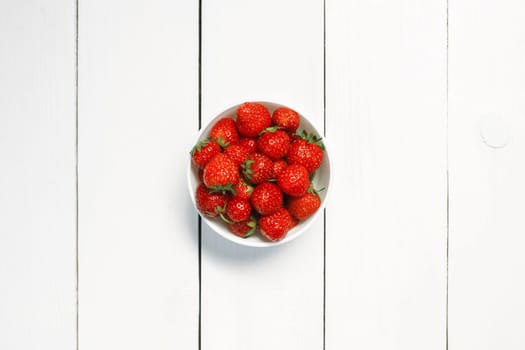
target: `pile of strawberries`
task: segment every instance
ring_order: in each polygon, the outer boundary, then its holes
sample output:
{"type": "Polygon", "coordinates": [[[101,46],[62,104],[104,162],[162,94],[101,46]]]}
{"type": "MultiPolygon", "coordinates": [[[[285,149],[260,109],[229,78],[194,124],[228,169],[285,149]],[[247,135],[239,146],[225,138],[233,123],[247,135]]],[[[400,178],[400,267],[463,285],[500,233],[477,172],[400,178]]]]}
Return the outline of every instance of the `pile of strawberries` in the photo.
{"type": "Polygon", "coordinates": [[[301,220],[308,218],[320,207],[321,202],[318,194],[311,183],[316,170],[322,164],[324,147],[320,138],[305,131],[297,132],[299,125],[299,114],[288,107],[280,107],[271,114],[263,104],[252,102],[246,102],[239,106],[236,112],[236,119],[225,117],[217,121],[213,126],[206,140],[198,142],[191,152],[193,164],[199,168],[200,183],[195,194],[197,207],[202,214],[211,217],[219,217],[226,222],[232,233],[243,238],[253,235],[258,227],[261,234],[270,241],[279,241],[301,220]]]}

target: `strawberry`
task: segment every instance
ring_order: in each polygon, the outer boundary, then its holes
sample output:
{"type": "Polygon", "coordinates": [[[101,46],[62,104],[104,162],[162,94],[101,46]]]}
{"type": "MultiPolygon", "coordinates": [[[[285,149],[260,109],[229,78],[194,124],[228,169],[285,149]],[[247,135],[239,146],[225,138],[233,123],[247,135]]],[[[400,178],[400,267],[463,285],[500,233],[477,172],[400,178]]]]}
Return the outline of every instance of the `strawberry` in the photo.
{"type": "Polygon", "coordinates": [[[207,189],[205,185],[201,183],[197,188],[195,197],[198,210],[204,215],[211,217],[217,217],[226,205],[227,203],[227,199],[226,195],[218,193],[213,193],[207,189]]]}
{"type": "Polygon", "coordinates": [[[273,163],[273,175],[276,177],[288,166],[285,160],[279,160],[273,163]]]}
{"type": "Polygon", "coordinates": [[[283,195],[280,189],[275,185],[271,183],[263,183],[257,186],[256,186],[250,198],[250,201],[253,207],[259,214],[264,215],[268,215],[273,213],[277,210],[283,206],[283,195]]]}
{"type": "Polygon", "coordinates": [[[291,218],[290,225],[290,230],[296,226],[298,225],[299,221],[299,220],[292,216],[291,218]]]}
{"type": "Polygon", "coordinates": [[[232,144],[224,149],[224,154],[230,158],[237,166],[240,166],[246,159],[249,153],[249,150],[244,146],[237,144],[232,144]]]}
{"type": "Polygon", "coordinates": [[[228,223],[228,228],[229,228],[231,232],[240,237],[245,238],[246,238],[254,234],[257,226],[257,221],[252,216],[250,219],[242,222],[234,223],[228,223]]]}
{"type": "Polygon", "coordinates": [[[304,195],[310,186],[309,174],[307,169],[303,166],[299,164],[291,164],[282,171],[277,178],[277,183],[283,192],[289,195],[294,197],[298,197],[304,195]]]}
{"type": "Polygon", "coordinates": [[[228,219],[227,220],[221,212],[220,214],[222,219],[228,223],[235,222],[240,222],[248,220],[250,216],[251,212],[251,206],[248,200],[237,196],[235,196],[227,203],[226,208],[226,214],[228,219]]]}
{"type": "Polygon", "coordinates": [[[239,106],[237,110],[237,125],[239,133],[243,136],[250,137],[255,137],[263,130],[271,125],[271,116],[269,112],[263,104],[252,102],[246,102],[239,106]]]}
{"type": "Polygon", "coordinates": [[[319,208],[321,204],[320,197],[315,193],[311,193],[309,192],[304,195],[300,197],[290,198],[288,202],[287,207],[290,213],[296,218],[300,220],[303,220],[309,217],[316,212],[319,208]]]}
{"type": "Polygon", "coordinates": [[[299,126],[300,121],[299,116],[297,112],[287,107],[280,107],[273,112],[272,117],[272,123],[282,128],[283,129],[292,133],[296,132],[296,131],[299,126]]]}
{"type": "Polygon", "coordinates": [[[301,164],[311,173],[317,169],[322,164],[324,146],[322,143],[320,138],[303,130],[301,138],[292,142],[288,151],[287,160],[289,164],[301,164]]]}
{"type": "Polygon", "coordinates": [[[262,235],[271,241],[278,241],[284,238],[286,234],[289,230],[292,224],[292,218],[289,212],[285,208],[281,208],[277,210],[277,211],[270,215],[261,217],[259,220],[259,225],[262,235]]]}
{"type": "Polygon", "coordinates": [[[215,123],[210,132],[209,138],[217,141],[222,147],[226,147],[229,145],[237,143],[239,139],[239,137],[235,121],[231,118],[222,118],[215,123]]]}
{"type": "Polygon", "coordinates": [[[218,143],[212,140],[204,140],[198,142],[194,147],[191,152],[193,162],[199,167],[202,168],[217,154],[221,152],[221,149],[218,143]]]}
{"type": "Polygon", "coordinates": [[[257,141],[257,149],[260,153],[264,154],[273,160],[277,160],[283,157],[287,154],[290,143],[290,136],[285,131],[279,130],[278,131],[278,127],[269,127],[264,130],[262,134],[257,141]]]}
{"type": "Polygon", "coordinates": [[[242,171],[244,175],[251,183],[255,184],[259,184],[268,181],[273,175],[273,163],[271,159],[264,155],[259,153],[251,153],[246,159],[246,160],[242,165],[242,171]]]}
{"type": "Polygon", "coordinates": [[[234,190],[237,197],[240,197],[245,199],[249,199],[252,193],[254,188],[250,185],[246,183],[243,179],[241,179],[233,186],[233,190],[234,190]]]}
{"type": "Polygon", "coordinates": [[[246,146],[249,151],[249,153],[255,152],[256,150],[256,139],[252,138],[240,138],[239,143],[239,145],[246,146]]]}
{"type": "Polygon", "coordinates": [[[203,181],[207,188],[211,189],[213,191],[224,193],[228,191],[233,192],[233,187],[239,180],[239,174],[238,169],[234,162],[228,157],[222,153],[219,153],[212,158],[206,165],[204,168],[203,177],[203,181]]]}

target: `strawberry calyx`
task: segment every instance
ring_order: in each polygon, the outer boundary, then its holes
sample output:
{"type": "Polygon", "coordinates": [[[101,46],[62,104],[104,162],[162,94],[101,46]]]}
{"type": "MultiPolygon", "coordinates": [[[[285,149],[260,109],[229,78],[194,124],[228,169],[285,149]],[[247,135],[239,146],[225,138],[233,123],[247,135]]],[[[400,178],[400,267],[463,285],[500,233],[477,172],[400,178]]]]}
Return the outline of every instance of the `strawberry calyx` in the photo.
{"type": "Polygon", "coordinates": [[[247,238],[251,236],[255,233],[257,225],[257,221],[256,221],[255,217],[251,216],[250,219],[250,220],[247,224],[248,227],[250,227],[250,229],[243,237],[243,238],[247,238]]]}
{"type": "Polygon", "coordinates": [[[226,208],[227,203],[225,203],[224,206],[220,207],[222,206],[216,206],[214,210],[215,214],[220,215],[222,215],[223,211],[224,213],[226,208]]]}
{"type": "Polygon", "coordinates": [[[319,147],[323,150],[325,150],[324,144],[322,142],[322,138],[312,133],[308,133],[304,128],[301,132],[296,132],[295,135],[303,139],[308,143],[317,145],[319,147]]]}
{"type": "Polygon", "coordinates": [[[228,219],[225,214],[227,205],[227,203],[225,203],[223,207],[217,206],[215,209],[221,219],[225,222],[230,224],[234,224],[234,222],[228,219]]]}
{"type": "Polygon", "coordinates": [[[248,159],[241,165],[242,171],[245,177],[249,180],[253,179],[251,177],[251,176],[253,173],[251,167],[254,162],[254,160],[248,159]]]}
{"type": "Polygon", "coordinates": [[[216,141],[222,149],[228,148],[227,147],[231,144],[224,139],[225,138],[219,137],[218,137],[216,141]]]}
{"type": "Polygon", "coordinates": [[[190,153],[192,156],[196,153],[194,152],[200,152],[202,148],[203,147],[210,143],[210,141],[206,139],[207,140],[202,140],[198,142],[197,143],[192,149],[190,153]]]}
{"type": "Polygon", "coordinates": [[[225,222],[230,224],[234,224],[234,222],[228,219],[224,214],[223,210],[220,210],[219,213],[220,218],[225,222]]]}
{"type": "Polygon", "coordinates": [[[229,182],[225,185],[219,185],[213,186],[209,188],[211,194],[212,193],[220,193],[225,194],[228,192],[232,193],[234,195],[238,192],[233,188],[233,184],[230,182],[229,182]]]}
{"type": "Polygon", "coordinates": [[[272,126],[264,129],[259,133],[259,136],[265,133],[269,132],[273,133],[277,131],[278,130],[283,129],[282,127],[278,126],[272,126]]]}

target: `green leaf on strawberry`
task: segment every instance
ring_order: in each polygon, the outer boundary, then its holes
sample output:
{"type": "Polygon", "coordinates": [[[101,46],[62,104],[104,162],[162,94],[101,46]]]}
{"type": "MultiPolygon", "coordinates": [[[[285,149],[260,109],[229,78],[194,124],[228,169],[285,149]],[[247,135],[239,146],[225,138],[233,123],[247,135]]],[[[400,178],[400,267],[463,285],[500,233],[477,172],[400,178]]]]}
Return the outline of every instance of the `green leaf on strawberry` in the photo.
{"type": "Polygon", "coordinates": [[[259,136],[263,134],[268,132],[272,132],[272,133],[277,131],[278,130],[282,129],[282,127],[278,126],[270,126],[272,127],[268,127],[263,130],[259,133],[259,136]]]}
{"type": "Polygon", "coordinates": [[[254,162],[254,160],[248,159],[241,165],[242,170],[243,168],[243,173],[248,180],[251,180],[251,176],[253,173],[251,167],[254,162]]]}
{"type": "Polygon", "coordinates": [[[227,183],[226,185],[219,185],[213,186],[209,188],[211,194],[212,193],[220,193],[225,194],[228,192],[233,194],[234,195],[238,192],[232,187],[235,186],[231,183],[227,183]]]}
{"type": "Polygon", "coordinates": [[[243,238],[247,238],[251,236],[255,233],[257,225],[256,219],[252,216],[250,221],[247,224],[248,227],[250,227],[250,229],[243,237],[243,238]]]}
{"type": "Polygon", "coordinates": [[[190,153],[192,156],[196,153],[194,152],[200,152],[202,148],[203,147],[210,143],[209,142],[208,140],[204,140],[197,142],[197,143],[193,148],[190,153]]]}
{"type": "Polygon", "coordinates": [[[322,142],[322,138],[312,133],[308,133],[304,128],[301,132],[296,132],[295,135],[303,139],[308,143],[310,144],[314,144],[318,146],[323,150],[325,150],[324,144],[322,142]]]}

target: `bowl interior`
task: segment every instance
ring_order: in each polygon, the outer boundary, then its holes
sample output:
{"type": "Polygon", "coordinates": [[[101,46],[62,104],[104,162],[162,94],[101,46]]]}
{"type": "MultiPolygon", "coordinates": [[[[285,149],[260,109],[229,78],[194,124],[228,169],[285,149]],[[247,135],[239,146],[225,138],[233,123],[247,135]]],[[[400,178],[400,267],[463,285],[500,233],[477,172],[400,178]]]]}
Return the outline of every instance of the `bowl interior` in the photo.
{"type": "MultiPolygon", "coordinates": [[[[288,242],[296,238],[307,230],[310,226],[323,211],[328,193],[331,175],[331,170],[328,146],[323,138],[325,149],[323,162],[320,168],[316,171],[315,176],[312,182],[316,189],[325,189],[319,193],[321,200],[321,206],[316,213],[306,220],[300,221],[298,225],[289,231],[285,238],[277,242],[271,242],[267,240],[258,233],[248,238],[242,238],[235,235],[229,231],[226,224],[221,219],[214,219],[201,215],[202,219],[216,232],[227,239],[242,245],[256,247],[269,247],[274,246],[288,242]]],[[[236,111],[239,105],[236,105],[222,112],[212,119],[205,128],[201,129],[195,142],[206,139],[212,127],[220,118],[227,117],[236,118],[236,111]]],[[[196,209],[195,192],[199,183],[198,172],[198,168],[192,164],[190,159],[188,169],[188,184],[191,198],[196,209]]],[[[303,129],[322,137],[318,130],[310,121],[297,111],[300,117],[300,123],[299,130],[303,129]]],[[[276,109],[283,106],[279,104],[270,102],[259,102],[267,107],[271,114],[276,109]]]]}

